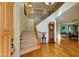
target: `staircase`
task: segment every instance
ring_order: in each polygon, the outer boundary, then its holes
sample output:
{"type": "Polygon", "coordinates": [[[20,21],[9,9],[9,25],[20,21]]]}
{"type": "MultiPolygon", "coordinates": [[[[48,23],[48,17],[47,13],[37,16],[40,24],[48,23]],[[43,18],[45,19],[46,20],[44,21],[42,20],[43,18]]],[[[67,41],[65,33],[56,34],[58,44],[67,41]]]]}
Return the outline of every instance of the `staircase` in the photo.
{"type": "Polygon", "coordinates": [[[20,53],[21,55],[27,53],[40,47],[40,46],[35,35],[35,32],[33,31],[26,31],[21,34],[21,39],[20,44],[21,44],[20,48],[21,52],[20,53]]]}

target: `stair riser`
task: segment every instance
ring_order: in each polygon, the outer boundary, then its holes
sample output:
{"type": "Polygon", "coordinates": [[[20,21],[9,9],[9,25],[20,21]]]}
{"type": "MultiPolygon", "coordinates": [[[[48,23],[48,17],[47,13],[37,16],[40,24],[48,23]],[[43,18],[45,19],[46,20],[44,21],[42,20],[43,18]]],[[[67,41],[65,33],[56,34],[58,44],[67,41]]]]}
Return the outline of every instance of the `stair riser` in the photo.
{"type": "Polygon", "coordinates": [[[21,44],[20,49],[22,54],[24,51],[30,51],[36,48],[34,47],[37,47],[37,40],[34,32],[24,32],[21,34],[21,38],[19,39],[21,39],[20,44],[21,44]]]}

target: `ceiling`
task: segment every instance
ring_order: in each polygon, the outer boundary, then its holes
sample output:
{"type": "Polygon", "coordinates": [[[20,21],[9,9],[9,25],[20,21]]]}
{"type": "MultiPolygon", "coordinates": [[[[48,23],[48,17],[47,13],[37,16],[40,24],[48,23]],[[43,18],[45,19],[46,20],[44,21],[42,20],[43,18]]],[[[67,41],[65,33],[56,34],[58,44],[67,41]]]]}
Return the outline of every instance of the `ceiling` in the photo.
{"type": "Polygon", "coordinates": [[[65,12],[56,18],[57,22],[60,23],[69,23],[67,22],[71,23],[70,22],[78,21],[79,17],[79,3],[77,4],[70,9],[65,12]]]}
{"type": "MultiPolygon", "coordinates": [[[[39,17],[40,19],[44,19],[49,15],[52,13],[53,13],[64,3],[62,2],[56,2],[52,5],[49,6],[44,3],[46,2],[31,2],[31,3],[33,6],[33,17],[35,15],[39,17]]],[[[27,4],[29,3],[24,3],[27,4]]]]}

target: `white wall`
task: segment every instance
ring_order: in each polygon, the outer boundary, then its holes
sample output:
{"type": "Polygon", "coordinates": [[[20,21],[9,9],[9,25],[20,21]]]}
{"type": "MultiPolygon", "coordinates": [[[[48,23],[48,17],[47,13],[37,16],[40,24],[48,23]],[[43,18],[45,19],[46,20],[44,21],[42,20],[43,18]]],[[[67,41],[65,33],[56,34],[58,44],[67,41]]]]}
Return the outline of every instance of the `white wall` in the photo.
{"type": "Polygon", "coordinates": [[[19,56],[20,50],[20,8],[19,3],[15,3],[14,8],[14,42],[15,52],[13,56],[19,56]]]}
{"type": "Polygon", "coordinates": [[[60,24],[58,23],[56,23],[56,35],[57,43],[60,44],[60,38],[61,40],[60,31],[60,24]]]}
{"type": "MultiPolygon", "coordinates": [[[[54,31],[55,29],[54,33],[55,31],[54,36],[56,36],[56,21],[54,18],[48,18],[50,19],[46,19],[45,22],[44,20],[42,24],[42,22],[38,25],[36,27],[39,32],[46,32],[46,42],[48,42],[48,37],[49,39],[48,34],[48,25],[50,22],[54,22],[55,23],[55,27],[54,31]]],[[[56,41],[56,37],[55,38],[55,43],[56,41]]]]}
{"type": "Polygon", "coordinates": [[[20,5],[20,16],[19,14],[20,18],[20,31],[22,34],[22,31],[25,31],[27,27],[27,19],[25,15],[24,14],[24,9],[23,5],[18,4],[20,5]]]}

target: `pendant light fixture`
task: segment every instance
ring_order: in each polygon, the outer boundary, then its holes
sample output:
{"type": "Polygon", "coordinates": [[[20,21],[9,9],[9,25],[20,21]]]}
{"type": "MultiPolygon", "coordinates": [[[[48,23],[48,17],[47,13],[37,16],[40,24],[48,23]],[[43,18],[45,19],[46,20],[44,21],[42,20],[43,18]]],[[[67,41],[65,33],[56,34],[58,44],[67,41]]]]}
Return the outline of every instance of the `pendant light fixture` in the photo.
{"type": "Polygon", "coordinates": [[[28,7],[32,8],[33,6],[30,1],[28,4],[28,7]]]}

